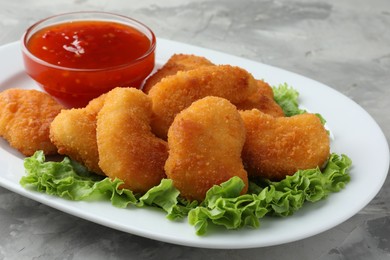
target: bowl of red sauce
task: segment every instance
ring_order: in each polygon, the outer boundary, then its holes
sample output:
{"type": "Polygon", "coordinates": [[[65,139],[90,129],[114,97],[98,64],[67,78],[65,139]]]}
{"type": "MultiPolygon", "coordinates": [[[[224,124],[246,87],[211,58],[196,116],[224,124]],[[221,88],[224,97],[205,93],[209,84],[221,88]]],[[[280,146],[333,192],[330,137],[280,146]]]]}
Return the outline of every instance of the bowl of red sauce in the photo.
{"type": "Polygon", "coordinates": [[[101,12],[76,12],[57,15],[41,20],[28,28],[22,38],[22,54],[26,72],[33,79],[48,93],[68,107],[83,107],[92,99],[116,87],[131,87],[140,88],[144,80],[153,70],[155,63],[155,55],[156,39],[152,30],[142,23],[131,18],[116,14],[101,12]]]}

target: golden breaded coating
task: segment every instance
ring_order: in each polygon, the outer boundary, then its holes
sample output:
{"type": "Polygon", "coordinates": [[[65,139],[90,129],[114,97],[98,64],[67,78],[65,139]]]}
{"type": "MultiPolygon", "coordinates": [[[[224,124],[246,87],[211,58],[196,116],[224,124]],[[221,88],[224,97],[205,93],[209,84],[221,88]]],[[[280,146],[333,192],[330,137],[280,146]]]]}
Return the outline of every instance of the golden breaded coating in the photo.
{"type": "Polygon", "coordinates": [[[280,180],[284,178],[288,175],[292,175],[298,170],[309,169],[323,166],[329,157],[330,149],[330,141],[326,130],[316,115],[307,113],[290,117],[274,117],[261,112],[256,109],[239,112],[242,116],[247,132],[246,141],[243,150],[242,157],[250,175],[262,177],[274,180],[280,180]]]}
{"type": "Polygon", "coordinates": [[[162,138],[166,138],[168,129],[177,114],[197,100],[207,96],[215,96],[228,99],[231,103],[236,104],[245,100],[256,92],[258,88],[257,83],[253,76],[245,70],[241,68],[228,65],[220,65],[218,66],[209,66],[187,71],[182,71],[172,76],[169,76],[163,79],[152,88],[149,94],[153,102],[153,110],[154,114],[152,122],[152,128],[155,134],[162,138]]]}
{"type": "Polygon", "coordinates": [[[269,114],[275,117],[281,117],[285,115],[282,109],[276,102],[274,99],[274,95],[271,86],[267,83],[262,80],[257,80],[258,85],[258,89],[256,93],[248,98],[248,99],[236,105],[239,110],[246,110],[257,109],[264,113],[269,114]]]}
{"type": "Polygon", "coordinates": [[[141,91],[134,88],[117,88],[107,93],[103,107],[100,111],[97,118],[97,128],[96,132],[99,155],[99,165],[105,174],[111,178],[119,178],[125,182],[124,187],[128,188],[137,193],[144,193],[154,186],[158,185],[162,179],[166,176],[164,172],[164,165],[168,156],[167,143],[152,134],[150,124],[152,113],[152,106],[151,99],[141,91]]]}
{"type": "Polygon", "coordinates": [[[189,54],[174,54],[163,66],[146,80],[144,85],[142,89],[145,93],[149,93],[150,89],[157,83],[167,76],[173,75],[180,71],[186,71],[197,68],[205,66],[210,66],[215,65],[203,57],[198,56],[189,54]]]}
{"type": "Polygon", "coordinates": [[[245,128],[242,119],[235,106],[225,99],[217,97],[206,97],[195,102],[176,116],[174,121],[169,129],[168,136],[169,156],[165,166],[165,170],[168,177],[173,180],[175,186],[180,192],[182,196],[190,200],[195,200],[202,201],[205,197],[206,193],[213,185],[217,185],[228,180],[234,176],[238,176],[244,181],[245,187],[241,193],[246,193],[248,186],[248,178],[241,159],[241,154],[245,139],[245,128]]]}
{"type": "Polygon", "coordinates": [[[101,96],[90,101],[88,105],[84,108],[62,110],[60,114],[53,121],[50,128],[50,137],[52,141],[58,148],[58,152],[61,154],[66,155],[84,165],[91,171],[100,175],[104,175],[99,166],[99,157],[96,138],[96,127],[97,115],[104,103],[105,95],[101,95],[101,96]]]}
{"type": "Polygon", "coordinates": [[[103,106],[105,101],[106,94],[103,94],[98,97],[93,99],[90,101],[89,102],[85,108],[85,109],[87,112],[96,116],[103,106]]]}
{"type": "Polygon", "coordinates": [[[64,107],[57,102],[57,101],[47,94],[36,90],[16,89],[7,89],[0,93],[0,135],[8,141],[12,147],[18,150],[26,156],[31,156],[38,150],[42,150],[46,155],[57,154],[57,148],[51,142],[49,136],[49,130],[50,124],[54,118],[64,107]]]}

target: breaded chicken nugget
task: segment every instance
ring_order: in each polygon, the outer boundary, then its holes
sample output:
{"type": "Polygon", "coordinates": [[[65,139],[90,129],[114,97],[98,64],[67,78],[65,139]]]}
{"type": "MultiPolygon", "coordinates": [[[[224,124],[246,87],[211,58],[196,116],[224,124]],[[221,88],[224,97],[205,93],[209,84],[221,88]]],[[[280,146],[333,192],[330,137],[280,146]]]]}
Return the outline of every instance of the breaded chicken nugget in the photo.
{"type": "Polygon", "coordinates": [[[167,143],[153,135],[151,131],[150,122],[152,114],[152,106],[151,99],[141,91],[134,88],[117,88],[107,93],[103,107],[100,111],[97,118],[97,128],[96,132],[99,155],[99,165],[105,174],[113,179],[118,178],[124,181],[124,187],[128,188],[137,193],[144,193],[154,186],[159,184],[161,180],[165,177],[164,166],[166,160],[168,156],[167,143]]]}
{"type": "Polygon", "coordinates": [[[51,142],[49,138],[49,130],[50,124],[54,118],[64,107],[47,94],[36,90],[14,89],[9,89],[0,93],[0,136],[4,137],[9,142],[11,146],[18,150],[26,156],[32,156],[36,150],[42,150],[47,155],[57,153],[57,148],[51,142]]]}
{"type": "Polygon", "coordinates": [[[162,67],[147,79],[142,89],[145,93],[149,93],[150,89],[164,77],[176,74],[179,71],[186,71],[197,68],[205,66],[210,66],[215,65],[208,60],[206,58],[189,54],[174,54],[162,67]]]}
{"type": "Polygon", "coordinates": [[[103,94],[98,97],[93,99],[90,101],[89,102],[85,108],[85,110],[89,113],[97,116],[98,112],[100,111],[104,104],[106,95],[107,94],[103,94]]]}
{"type": "Polygon", "coordinates": [[[209,66],[187,71],[182,71],[172,76],[169,76],[163,79],[152,88],[149,94],[153,102],[153,110],[154,114],[152,122],[152,128],[155,134],[165,140],[168,129],[177,114],[197,100],[207,96],[216,96],[228,99],[231,103],[236,104],[245,100],[256,92],[258,88],[257,83],[253,76],[245,70],[241,68],[228,65],[221,65],[217,66],[209,66]]]}
{"type": "Polygon", "coordinates": [[[246,193],[248,186],[248,178],[241,159],[241,154],[245,139],[245,128],[242,120],[235,106],[225,99],[217,97],[206,97],[195,102],[177,115],[168,133],[169,157],[165,164],[165,168],[168,178],[172,179],[175,187],[179,190],[182,196],[190,200],[195,200],[202,201],[205,197],[206,193],[213,185],[217,185],[228,180],[234,176],[238,176],[244,181],[245,187],[241,193],[246,193]]]}
{"type": "Polygon", "coordinates": [[[90,101],[88,105],[84,108],[62,110],[60,114],[53,121],[50,128],[50,137],[53,143],[58,147],[58,151],[60,154],[64,154],[86,166],[91,171],[100,175],[104,175],[98,164],[99,162],[99,157],[96,138],[96,118],[98,113],[103,106],[105,97],[105,94],[90,101]]]}
{"type": "Polygon", "coordinates": [[[242,157],[250,175],[262,177],[274,180],[280,180],[288,175],[292,175],[298,170],[320,167],[327,161],[330,151],[330,141],[327,132],[316,115],[307,113],[290,117],[274,117],[261,112],[256,109],[251,110],[241,111],[240,113],[244,121],[247,133],[246,140],[243,150],[242,157]]]}
{"type": "Polygon", "coordinates": [[[281,107],[278,105],[274,99],[274,95],[272,89],[269,84],[262,80],[257,80],[258,85],[258,89],[256,93],[248,98],[248,99],[236,105],[239,110],[250,110],[255,108],[259,110],[264,113],[269,114],[275,117],[281,117],[285,115],[281,107]]]}

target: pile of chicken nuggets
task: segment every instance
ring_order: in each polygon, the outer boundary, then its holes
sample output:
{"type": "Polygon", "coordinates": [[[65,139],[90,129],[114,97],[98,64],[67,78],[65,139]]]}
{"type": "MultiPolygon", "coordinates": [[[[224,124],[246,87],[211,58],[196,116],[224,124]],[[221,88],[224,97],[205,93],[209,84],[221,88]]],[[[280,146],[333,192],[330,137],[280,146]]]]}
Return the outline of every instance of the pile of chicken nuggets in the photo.
{"type": "Polygon", "coordinates": [[[98,174],[123,180],[123,187],[142,194],[160,183],[162,178],[170,178],[183,197],[189,200],[203,200],[208,189],[228,180],[236,175],[246,183],[242,193],[247,193],[248,179],[257,177],[279,180],[293,174],[298,170],[321,167],[326,163],[330,153],[330,141],[326,130],[317,116],[309,113],[285,118],[282,108],[274,101],[272,88],[264,81],[256,79],[244,69],[228,65],[216,65],[205,58],[193,55],[174,54],[166,64],[147,79],[142,90],[131,88],[116,88],[91,101],[85,108],[66,109],[54,101],[49,95],[33,90],[10,89],[0,93],[0,135],[9,141],[11,145],[27,156],[38,150],[43,150],[47,155],[58,152],[84,164],[90,170],[98,174]]]}

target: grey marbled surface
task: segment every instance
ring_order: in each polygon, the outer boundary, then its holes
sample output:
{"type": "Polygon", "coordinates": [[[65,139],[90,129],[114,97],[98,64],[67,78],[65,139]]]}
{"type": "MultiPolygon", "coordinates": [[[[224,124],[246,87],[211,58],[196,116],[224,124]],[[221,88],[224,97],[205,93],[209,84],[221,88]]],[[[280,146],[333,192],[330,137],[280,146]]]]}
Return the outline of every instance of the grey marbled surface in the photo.
{"type": "MultiPolygon", "coordinates": [[[[184,0],[146,1],[95,0],[46,0],[34,1],[22,0],[16,1],[0,0],[0,45],[18,40],[26,28],[39,19],[58,13],[80,10],[102,10],[126,15],[140,20],[149,25],[159,37],[201,46],[272,65],[301,74],[331,86],[360,104],[379,124],[389,141],[390,135],[389,97],[390,88],[390,0],[338,0],[301,0],[297,1],[277,0],[255,0],[249,1],[223,0],[204,0],[196,1],[184,0]]],[[[370,204],[349,220],[328,231],[306,239],[282,245],[263,248],[236,250],[214,250],[179,246],[151,240],[125,233],[92,223],[64,213],[18,195],[0,187],[0,259],[237,259],[318,259],[323,260],[360,259],[390,259],[390,183],[388,179],[379,193],[370,204]]]]}

